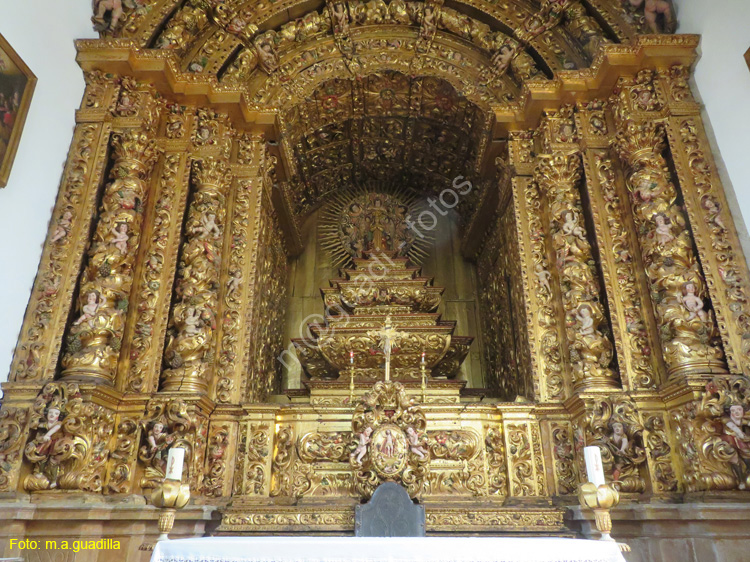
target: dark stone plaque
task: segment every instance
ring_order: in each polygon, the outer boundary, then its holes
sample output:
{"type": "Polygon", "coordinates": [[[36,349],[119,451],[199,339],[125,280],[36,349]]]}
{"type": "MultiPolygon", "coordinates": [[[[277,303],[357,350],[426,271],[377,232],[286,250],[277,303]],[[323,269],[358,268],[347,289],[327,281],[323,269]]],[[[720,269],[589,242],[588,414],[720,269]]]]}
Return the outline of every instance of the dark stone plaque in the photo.
{"type": "Polygon", "coordinates": [[[412,537],[425,536],[425,515],[424,506],[415,504],[409,496],[405,488],[394,482],[385,482],[378,487],[368,503],[356,506],[355,515],[355,536],[372,537],[412,537]]]}

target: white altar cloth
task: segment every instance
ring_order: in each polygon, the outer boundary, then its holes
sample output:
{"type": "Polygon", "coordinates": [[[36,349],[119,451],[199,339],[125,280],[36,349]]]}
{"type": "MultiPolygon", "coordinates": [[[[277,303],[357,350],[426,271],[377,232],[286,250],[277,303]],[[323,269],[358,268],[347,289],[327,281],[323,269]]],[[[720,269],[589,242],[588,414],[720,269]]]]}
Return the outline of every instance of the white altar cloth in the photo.
{"type": "Polygon", "coordinates": [[[157,543],[150,562],[626,562],[615,543],[580,539],[546,538],[443,537],[390,538],[347,537],[223,537],[170,540],[157,543]]]}

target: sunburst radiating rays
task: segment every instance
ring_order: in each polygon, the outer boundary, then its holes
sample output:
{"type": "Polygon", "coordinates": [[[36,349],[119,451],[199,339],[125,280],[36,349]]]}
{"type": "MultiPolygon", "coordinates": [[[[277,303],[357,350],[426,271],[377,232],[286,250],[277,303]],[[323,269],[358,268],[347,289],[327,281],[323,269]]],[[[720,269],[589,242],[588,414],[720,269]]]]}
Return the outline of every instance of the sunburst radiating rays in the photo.
{"type": "Polygon", "coordinates": [[[415,220],[425,208],[425,204],[412,189],[394,183],[373,182],[360,185],[353,185],[338,192],[330,198],[321,214],[320,233],[322,246],[330,254],[333,265],[337,267],[353,265],[353,257],[361,257],[379,246],[387,251],[391,250],[398,256],[406,256],[415,264],[421,264],[426,257],[434,239],[434,232],[427,230],[410,228],[408,223],[415,220]]]}

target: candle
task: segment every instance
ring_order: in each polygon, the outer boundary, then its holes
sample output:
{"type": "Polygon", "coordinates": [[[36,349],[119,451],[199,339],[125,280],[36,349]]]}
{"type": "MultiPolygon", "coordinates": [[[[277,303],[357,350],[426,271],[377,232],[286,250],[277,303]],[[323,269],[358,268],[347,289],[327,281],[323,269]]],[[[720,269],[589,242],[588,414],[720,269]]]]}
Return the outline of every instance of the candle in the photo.
{"type": "Polygon", "coordinates": [[[589,446],[584,448],[584,455],[587,473],[589,482],[593,483],[596,487],[605,484],[605,478],[601,455],[601,452],[598,446],[589,446]]]}
{"type": "Polygon", "coordinates": [[[168,453],[166,475],[166,479],[175,480],[182,480],[182,471],[184,462],[185,450],[184,448],[175,447],[170,449],[168,453]]]}
{"type": "Polygon", "coordinates": [[[353,364],[354,362],[354,353],[355,352],[351,351],[349,353],[350,360],[350,364],[353,364]]]}
{"type": "Polygon", "coordinates": [[[423,364],[425,363],[425,359],[426,353],[423,351],[421,354],[421,363],[423,364]]]}

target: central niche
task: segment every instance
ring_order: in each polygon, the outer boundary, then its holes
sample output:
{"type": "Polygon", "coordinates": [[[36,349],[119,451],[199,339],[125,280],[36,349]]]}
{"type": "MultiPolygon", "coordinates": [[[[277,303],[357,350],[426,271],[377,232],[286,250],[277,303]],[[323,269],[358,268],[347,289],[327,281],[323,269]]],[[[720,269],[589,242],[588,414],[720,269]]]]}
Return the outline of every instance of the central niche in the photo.
{"type": "Polygon", "coordinates": [[[401,380],[420,380],[421,352],[425,350],[429,376],[465,380],[468,387],[484,387],[475,266],[461,256],[458,217],[455,213],[437,214],[434,229],[412,228],[408,224],[427,208],[425,197],[409,189],[379,185],[349,188],[339,191],[309,216],[302,229],[305,245],[303,252],[291,262],[285,345],[293,341],[306,370],[293,362],[285,366],[284,378],[285,388],[299,388],[312,377],[349,381],[349,351],[355,350],[355,366],[363,381],[384,376],[377,344],[369,345],[362,336],[368,330],[381,329],[390,314],[397,330],[411,333],[403,347],[401,380]],[[326,358],[317,345],[318,336],[334,323],[337,342],[327,339],[326,358]],[[362,274],[369,276],[374,271],[372,284],[362,284],[362,274]],[[311,345],[300,348],[300,339],[311,345]],[[348,326],[340,317],[348,314],[348,326]],[[445,345],[437,346],[438,338],[445,345]],[[426,343],[432,337],[434,345],[426,343]]]}
{"type": "Polygon", "coordinates": [[[322,215],[320,231],[323,247],[330,253],[333,265],[351,265],[353,258],[363,258],[382,253],[395,257],[406,257],[414,264],[421,264],[427,254],[435,233],[430,230],[417,230],[409,226],[412,217],[418,215],[421,210],[415,195],[404,190],[390,192],[361,189],[347,189],[337,194],[326,207],[322,215]]]}

